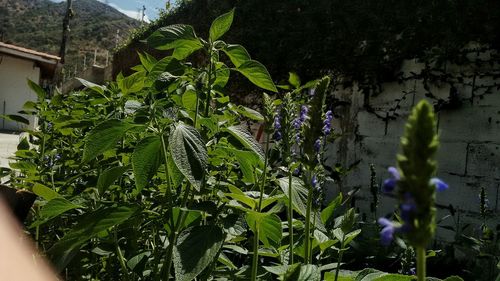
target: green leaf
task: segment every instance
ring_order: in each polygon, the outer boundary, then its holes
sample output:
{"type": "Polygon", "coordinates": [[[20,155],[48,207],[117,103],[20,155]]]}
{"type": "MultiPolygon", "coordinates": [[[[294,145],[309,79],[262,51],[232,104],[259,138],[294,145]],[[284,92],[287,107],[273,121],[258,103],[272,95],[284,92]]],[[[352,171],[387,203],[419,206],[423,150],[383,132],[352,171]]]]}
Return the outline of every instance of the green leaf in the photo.
{"type": "Polygon", "coordinates": [[[254,84],[260,88],[274,92],[278,92],[276,87],[269,73],[263,64],[257,61],[253,60],[249,60],[238,66],[236,70],[242,74],[254,84]]]}
{"type": "Polygon", "coordinates": [[[47,94],[43,88],[42,88],[36,83],[28,79],[27,81],[29,88],[35,92],[39,100],[44,100],[47,96],[47,94]]]}
{"type": "Polygon", "coordinates": [[[61,197],[62,196],[52,189],[42,184],[36,183],[33,187],[32,191],[38,196],[41,197],[47,201],[50,201],[54,199],[55,198],[61,197]]]}
{"type": "Polygon", "coordinates": [[[56,197],[43,206],[39,213],[41,218],[33,223],[30,227],[31,228],[38,226],[70,210],[78,208],[82,208],[82,206],[73,203],[66,199],[62,197],[56,197]]]}
{"type": "Polygon", "coordinates": [[[87,88],[88,88],[102,95],[104,95],[104,93],[106,89],[106,87],[98,85],[84,79],[80,78],[76,78],[81,84],[87,88]]]}
{"type": "Polygon", "coordinates": [[[176,48],[179,44],[179,40],[198,40],[192,26],[183,24],[176,24],[165,27],[163,27],[154,32],[147,40],[149,46],[161,50],[168,50],[176,48]]]}
{"type": "Polygon", "coordinates": [[[141,72],[137,72],[129,76],[119,80],[117,80],[118,87],[119,87],[123,95],[126,95],[131,93],[135,93],[140,91],[144,88],[145,84],[146,76],[145,78],[145,73],[141,72]]]}
{"type": "Polygon", "coordinates": [[[280,218],[276,214],[262,213],[251,211],[246,213],[246,218],[247,224],[255,234],[258,229],[259,233],[259,240],[267,247],[273,246],[277,248],[280,244],[282,236],[282,227],[280,218]]]}
{"type": "Polygon", "coordinates": [[[410,276],[398,274],[386,274],[382,276],[377,277],[378,273],[373,273],[364,277],[361,281],[409,281],[416,280],[416,276],[410,276]]]}
{"type": "Polygon", "coordinates": [[[286,281],[320,281],[321,275],[321,273],[319,269],[316,265],[313,265],[309,264],[300,266],[300,264],[293,264],[289,269],[285,275],[283,280],[286,281]]]}
{"type": "Polygon", "coordinates": [[[149,73],[158,61],[157,60],[157,59],[150,55],[146,53],[143,54],[139,52],[138,53],[142,65],[149,73]]]}
{"type": "Polygon", "coordinates": [[[191,86],[188,86],[185,92],[183,93],[182,98],[182,103],[185,108],[192,111],[196,111],[197,94],[195,89],[191,86]]]}
{"type": "Polygon", "coordinates": [[[128,166],[120,166],[112,167],[104,171],[100,174],[97,182],[96,187],[101,195],[105,190],[105,189],[111,185],[124,173],[131,167],[127,165],[128,166]]]}
{"type": "Polygon", "coordinates": [[[240,106],[239,108],[238,106],[238,112],[244,116],[252,120],[257,121],[264,121],[264,117],[257,111],[250,108],[244,106],[240,106]]]}
{"type": "Polygon", "coordinates": [[[461,277],[457,276],[451,276],[447,278],[442,281],[463,281],[463,279],[461,277]]]}
{"type": "Polygon", "coordinates": [[[224,35],[230,28],[232,24],[234,15],[234,7],[232,10],[218,17],[212,22],[209,32],[209,39],[212,43],[218,39],[224,35]]]}
{"type": "Polygon", "coordinates": [[[169,141],[169,146],[173,160],[177,167],[181,172],[197,191],[200,191],[204,172],[207,166],[208,156],[205,145],[198,131],[194,128],[181,123],[179,123],[171,134],[169,141]]]}
{"type": "Polygon", "coordinates": [[[179,60],[183,60],[196,51],[202,48],[203,44],[197,39],[195,40],[179,40],[177,41],[177,45],[172,55],[175,58],[179,60]]]}
{"type": "Polygon", "coordinates": [[[262,162],[264,162],[264,152],[261,145],[257,142],[253,136],[242,126],[231,126],[226,129],[227,133],[228,132],[240,142],[246,148],[253,151],[258,155],[262,162]]]}
{"type": "Polygon", "coordinates": [[[293,72],[289,72],[289,78],[288,80],[291,86],[292,85],[296,89],[300,87],[301,83],[300,78],[297,74],[293,72]]]}
{"type": "Polygon", "coordinates": [[[137,207],[128,207],[123,206],[119,207],[114,207],[102,208],[95,211],[87,213],[75,227],[64,235],[62,239],[57,242],[49,249],[48,253],[53,259],[54,263],[59,270],[63,269],[69,262],[79,248],[89,240],[94,237],[99,233],[112,227],[122,223],[128,219],[137,211],[137,207]]]}
{"type": "MultiPolygon", "coordinates": [[[[306,205],[308,190],[303,184],[302,180],[296,177],[292,177],[292,205],[295,210],[300,214],[305,217],[306,215],[306,205]]],[[[278,179],[279,185],[286,197],[288,198],[289,194],[289,180],[287,176],[282,178],[278,179]]]]}
{"type": "Polygon", "coordinates": [[[172,57],[165,57],[157,62],[152,68],[147,77],[146,82],[148,85],[152,85],[164,72],[168,72],[173,75],[178,76],[182,75],[184,72],[184,66],[176,59],[172,57]]]}
{"type": "Polygon", "coordinates": [[[132,163],[137,191],[139,192],[147,185],[149,181],[156,173],[160,164],[161,154],[161,138],[158,136],[152,136],[141,140],[139,144],[135,148],[132,157],[132,163]]]}
{"type": "Polygon", "coordinates": [[[223,232],[218,226],[212,225],[207,225],[203,226],[198,226],[188,229],[180,234],[177,245],[174,247],[173,256],[173,261],[176,280],[181,281],[189,281],[193,280],[208,266],[215,261],[217,255],[223,244],[225,236],[223,232]]]}
{"type": "Polygon", "coordinates": [[[85,142],[82,162],[87,162],[92,159],[96,157],[106,151],[114,147],[119,140],[123,137],[127,130],[128,130],[136,125],[127,123],[117,119],[110,119],[112,120],[107,120],[99,124],[86,135],[84,141],[85,142]]]}
{"type": "Polygon", "coordinates": [[[244,63],[251,60],[251,58],[249,54],[246,49],[242,46],[237,44],[228,44],[222,49],[223,51],[229,58],[235,67],[238,67],[244,63]]]}
{"type": "MultiPolygon", "coordinates": [[[[179,223],[179,219],[182,218],[180,214],[184,213],[184,219],[183,224],[178,226],[179,231],[181,231],[185,228],[190,226],[194,223],[198,223],[202,218],[202,212],[198,210],[191,210],[183,208],[178,207],[174,207],[172,210],[173,212],[172,216],[174,225],[178,225],[179,223]]],[[[172,229],[170,225],[165,223],[164,228],[168,231],[166,232],[171,233],[172,229]]]]}
{"type": "Polygon", "coordinates": [[[0,118],[3,119],[10,121],[18,122],[24,124],[29,125],[29,120],[19,115],[15,115],[9,114],[7,115],[0,115],[0,118]]]}
{"type": "Polygon", "coordinates": [[[257,179],[255,172],[257,167],[262,168],[264,164],[256,153],[252,151],[245,151],[232,148],[228,147],[223,147],[223,149],[232,154],[237,160],[240,165],[240,169],[243,174],[243,181],[250,183],[255,183],[257,179]]]}
{"type": "Polygon", "coordinates": [[[327,207],[321,211],[321,219],[324,225],[325,224],[326,225],[333,217],[334,212],[336,208],[340,206],[342,202],[342,193],[339,193],[339,194],[335,199],[331,201],[327,207]]]}
{"type": "Polygon", "coordinates": [[[220,62],[216,62],[216,78],[214,82],[213,81],[213,85],[222,88],[228,83],[230,75],[230,70],[224,63],[220,62]]]}

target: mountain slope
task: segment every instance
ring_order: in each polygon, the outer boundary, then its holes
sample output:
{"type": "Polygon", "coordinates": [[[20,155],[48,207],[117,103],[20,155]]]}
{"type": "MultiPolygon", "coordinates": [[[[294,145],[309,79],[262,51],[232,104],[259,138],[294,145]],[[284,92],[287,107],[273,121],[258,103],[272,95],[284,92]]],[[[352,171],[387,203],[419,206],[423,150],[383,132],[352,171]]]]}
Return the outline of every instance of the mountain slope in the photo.
{"type": "MultiPolygon", "coordinates": [[[[92,58],[95,49],[102,54],[113,49],[121,38],[126,38],[129,32],[141,24],[137,21],[130,18],[111,7],[95,0],[77,0],[72,2],[74,15],[70,24],[71,29],[66,58],[67,69],[74,69],[77,63],[80,69],[83,63],[83,56],[87,55],[87,66],[92,58]]],[[[10,43],[57,55],[59,50],[62,30],[62,20],[64,16],[66,6],[66,2],[56,3],[47,0],[0,0],[0,33],[4,42],[10,43]]]]}

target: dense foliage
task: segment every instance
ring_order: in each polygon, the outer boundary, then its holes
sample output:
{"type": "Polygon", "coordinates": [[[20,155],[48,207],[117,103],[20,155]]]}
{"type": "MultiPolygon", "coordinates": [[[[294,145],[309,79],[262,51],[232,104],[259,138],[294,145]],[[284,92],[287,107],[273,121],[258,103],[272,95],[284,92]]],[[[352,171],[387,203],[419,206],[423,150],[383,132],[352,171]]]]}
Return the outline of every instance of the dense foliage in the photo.
{"type": "MultiPolygon", "coordinates": [[[[50,99],[40,87],[30,81],[30,87],[38,94],[38,101],[26,103],[24,113],[40,115],[40,128],[20,143],[10,174],[12,185],[30,190],[40,197],[30,228],[40,250],[48,256],[67,280],[79,280],[289,280],[415,280],[413,275],[394,274],[368,268],[356,271],[340,270],[347,265],[356,263],[352,247],[362,234],[360,219],[351,206],[353,192],[340,194],[328,203],[325,199],[325,182],[336,174],[323,165],[325,145],[336,137],[332,132],[333,113],[325,103],[326,95],[335,85],[328,76],[304,84],[295,73],[290,73],[287,85],[276,86],[264,65],[253,59],[243,46],[219,40],[229,29],[233,21],[233,10],[218,17],[210,26],[207,40],[197,36],[192,26],[179,24],[162,27],[148,37],[148,45],[161,50],[172,50],[172,55],[158,60],[147,54],[140,54],[141,63],[130,76],[118,75],[117,80],[103,86],[81,80],[87,89],[67,96],[56,95],[50,99]],[[272,95],[263,94],[263,113],[231,103],[225,87],[235,72],[272,95]],[[262,122],[265,142],[259,143],[247,129],[247,120],[262,122]],[[186,59],[195,52],[203,53],[203,59],[194,65],[186,59]]],[[[414,110],[407,125],[397,169],[391,169],[394,178],[384,185],[388,193],[398,187],[399,209],[390,220],[382,217],[382,242],[399,237],[397,242],[405,247],[406,265],[412,265],[414,248],[417,253],[418,281],[425,280],[425,256],[436,225],[434,214],[435,190],[445,189],[443,183],[434,178],[435,166],[434,156],[438,143],[432,106],[422,101],[414,110]]],[[[369,246],[357,253],[365,254],[372,249],[379,249],[378,228],[372,219],[367,229],[375,229],[377,238],[364,236],[369,246]]],[[[398,272],[406,274],[411,271],[400,268],[398,272]]],[[[20,117],[4,116],[22,122],[20,117]]],[[[463,280],[458,277],[451,277],[444,280],[463,280]]]]}

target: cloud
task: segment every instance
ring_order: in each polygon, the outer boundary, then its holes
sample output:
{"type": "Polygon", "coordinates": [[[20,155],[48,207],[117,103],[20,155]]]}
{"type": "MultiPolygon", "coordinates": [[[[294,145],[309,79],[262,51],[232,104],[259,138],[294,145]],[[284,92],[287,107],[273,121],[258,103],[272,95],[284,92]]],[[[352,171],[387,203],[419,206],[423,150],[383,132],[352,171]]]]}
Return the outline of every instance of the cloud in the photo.
{"type": "MultiPolygon", "coordinates": [[[[99,2],[104,3],[110,6],[129,17],[137,20],[141,20],[142,14],[143,13],[139,10],[128,10],[120,8],[119,6],[113,3],[111,3],[108,1],[102,0],[98,0],[99,2]]],[[[144,17],[144,21],[148,23],[150,22],[150,20],[146,14],[144,17]]]]}

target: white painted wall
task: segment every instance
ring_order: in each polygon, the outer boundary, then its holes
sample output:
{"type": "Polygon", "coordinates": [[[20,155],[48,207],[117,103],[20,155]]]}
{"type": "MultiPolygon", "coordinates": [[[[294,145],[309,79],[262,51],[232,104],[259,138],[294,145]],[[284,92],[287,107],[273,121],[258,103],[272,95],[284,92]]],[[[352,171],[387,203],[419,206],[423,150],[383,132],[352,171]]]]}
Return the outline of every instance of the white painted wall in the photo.
{"type": "MultiPolygon", "coordinates": [[[[464,104],[457,108],[440,110],[438,114],[438,132],[440,136],[440,147],[437,158],[439,166],[437,176],[451,185],[448,191],[437,194],[437,202],[445,206],[451,205],[460,212],[461,223],[481,223],[478,195],[482,186],[486,189],[491,216],[487,223],[494,228],[500,222],[500,90],[496,87],[489,93],[485,92],[484,85],[499,85],[500,79],[492,75],[482,75],[488,73],[498,74],[500,67],[492,64],[486,69],[449,65],[447,71],[451,76],[466,75],[476,76],[474,83],[470,80],[458,87],[458,93],[464,104]]],[[[342,136],[329,146],[327,152],[331,160],[330,164],[341,163],[345,168],[360,160],[358,165],[346,176],[340,185],[331,185],[328,191],[330,196],[336,195],[341,187],[344,192],[361,186],[357,205],[361,211],[369,215],[369,203],[372,199],[369,189],[370,181],[370,163],[375,165],[379,185],[388,176],[387,167],[396,165],[396,155],[399,151],[399,140],[403,133],[406,120],[412,107],[422,99],[427,99],[434,104],[437,100],[426,98],[422,80],[410,79],[401,83],[386,83],[382,85],[382,94],[370,97],[370,104],[375,112],[369,112],[364,105],[364,96],[355,83],[353,87],[337,90],[334,94],[337,98],[351,104],[336,111],[342,117],[335,122],[336,129],[342,136]],[[388,109],[394,107],[398,99],[404,96],[406,91],[406,98],[400,102],[400,107],[396,112],[400,115],[393,120],[385,121],[374,114],[385,116],[388,109]]],[[[420,73],[424,67],[415,60],[407,60],[402,67],[403,75],[408,76],[420,73]]],[[[383,216],[395,209],[395,200],[382,195],[377,216],[383,216]]],[[[446,83],[432,85],[431,92],[440,99],[448,99],[451,87],[446,83]]],[[[453,239],[453,232],[439,228],[439,236],[445,240],[453,239]]],[[[438,212],[438,219],[450,214],[448,210],[441,208],[438,212]]],[[[441,224],[454,226],[453,218],[449,218],[441,224]]],[[[468,228],[469,232],[479,231],[475,228],[468,228]]],[[[486,54],[477,52],[478,58],[486,54]]]]}
{"type": "MultiPolygon", "coordinates": [[[[40,69],[36,67],[33,61],[25,60],[5,55],[0,55],[0,114],[18,114],[18,111],[22,110],[24,103],[29,100],[36,101],[36,94],[27,86],[27,78],[37,83],[39,82],[40,73],[40,69]]],[[[23,116],[30,121],[30,126],[15,122],[0,120],[0,130],[13,130],[34,129],[36,118],[32,116],[23,116]]]]}

